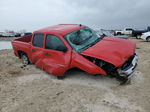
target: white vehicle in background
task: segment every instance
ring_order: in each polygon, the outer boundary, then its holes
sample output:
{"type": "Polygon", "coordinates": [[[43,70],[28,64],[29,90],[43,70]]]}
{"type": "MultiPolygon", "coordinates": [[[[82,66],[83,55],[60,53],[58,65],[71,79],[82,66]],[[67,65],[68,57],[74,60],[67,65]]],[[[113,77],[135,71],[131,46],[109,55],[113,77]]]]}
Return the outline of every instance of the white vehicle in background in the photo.
{"type": "Polygon", "coordinates": [[[15,33],[3,33],[2,36],[5,37],[15,37],[15,33]]]}
{"type": "Polygon", "coordinates": [[[123,30],[116,30],[115,33],[117,35],[132,35],[132,33],[133,29],[129,28],[127,28],[123,30]]]}
{"type": "Polygon", "coordinates": [[[142,33],[141,37],[140,38],[148,42],[150,42],[150,32],[145,32],[147,33],[142,33]]]}

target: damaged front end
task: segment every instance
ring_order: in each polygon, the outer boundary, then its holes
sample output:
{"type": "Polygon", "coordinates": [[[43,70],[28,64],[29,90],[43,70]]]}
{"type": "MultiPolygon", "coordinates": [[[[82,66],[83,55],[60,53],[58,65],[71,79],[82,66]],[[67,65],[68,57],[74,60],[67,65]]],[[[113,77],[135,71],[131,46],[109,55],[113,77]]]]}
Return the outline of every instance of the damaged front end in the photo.
{"type": "Polygon", "coordinates": [[[138,58],[137,54],[135,54],[129,58],[121,67],[117,67],[112,64],[102,60],[95,58],[87,56],[84,56],[84,57],[101,68],[108,74],[106,75],[112,76],[110,77],[115,77],[121,81],[122,81],[122,85],[123,84],[130,80],[133,75],[133,71],[134,72],[137,65],[138,59],[138,58]]]}
{"type": "Polygon", "coordinates": [[[134,74],[132,73],[134,72],[138,62],[138,57],[136,53],[132,56],[119,68],[117,70],[119,77],[119,78],[123,79],[124,82],[126,82],[131,79],[131,78],[134,74]]]}

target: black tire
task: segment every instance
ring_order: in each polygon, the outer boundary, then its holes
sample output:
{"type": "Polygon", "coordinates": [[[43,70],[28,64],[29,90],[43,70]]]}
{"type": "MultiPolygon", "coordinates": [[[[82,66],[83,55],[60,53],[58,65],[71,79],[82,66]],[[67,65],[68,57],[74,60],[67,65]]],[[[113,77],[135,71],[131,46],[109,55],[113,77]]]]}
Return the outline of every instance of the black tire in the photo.
{"type": "Polygon", "coordinates": [[[149,36],[146,38],[147,42],[150,42],[150,36],[149,36]]]}
{"type": "Polygon", "coordinates": [[[137,35],[136,38],[137,39],[141,39],[139,37],[141,36],[137,35]]]}
{"type": "Polygon", "coordinates": [[[120,85],[124,85],[129,83],[130,81],[130,79],[126,76],[121,76],[118,74],[117,73],[116,78],[120,83],[120,85]]]}
{"type": "Polygon", "coordinates": [[[57,76],[57,79],[62,80],[66,77],[64,76],[57,76]]]}
{"type": "Polygon", "coordinates": [[[140,35],[138,35],[137,34],[136,39],[140,39],[140,35]]]}
{"type": "Polygon", "coordinates": [[[23,53],[21,54],[21,58],[23,65],[28,65],[30,62],[28,57],[27,54],[23,53]]]}
{"type": "Polygon", "coordinates": [[[120,85],[123,85],[128,83],[129,81],[130,80],[126,77],[121,77],[121,76],[117,79],[120,81],[120,85]]]}
{"type": "Polygon", "coordinates": [[[118,32],[117,35],[121,35],[121,32],[118,32]]]}

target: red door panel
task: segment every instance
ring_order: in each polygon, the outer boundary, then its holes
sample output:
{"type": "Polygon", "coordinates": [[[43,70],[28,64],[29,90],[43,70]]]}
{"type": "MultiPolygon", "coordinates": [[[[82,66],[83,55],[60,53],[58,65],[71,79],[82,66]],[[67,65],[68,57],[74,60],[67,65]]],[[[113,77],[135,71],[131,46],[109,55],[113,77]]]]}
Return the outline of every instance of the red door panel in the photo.
{"type": "Polygon", "coordinates": [[[62,51],[46,50],[45,48],[44,52],[43,61],[42,59],[43,67],[43,68],[46,72],[51,73],[57,76],[62,76],[67,69],[69,68],[71,57],[71,52],[69,51],[65,53],[62,52],[62,51]]]}

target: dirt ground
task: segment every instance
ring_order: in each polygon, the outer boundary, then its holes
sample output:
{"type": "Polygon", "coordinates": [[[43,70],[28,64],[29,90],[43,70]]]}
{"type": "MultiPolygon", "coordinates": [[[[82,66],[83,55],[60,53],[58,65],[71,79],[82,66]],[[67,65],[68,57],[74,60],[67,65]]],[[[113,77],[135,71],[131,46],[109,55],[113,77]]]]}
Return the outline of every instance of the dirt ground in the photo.
{"type": "Polygon", "coordinates": [[[32,65],[30,65],[23,67],[20,60],[16,57],[14,55],[12,50],[0,50],[0,112],[150,112],[150,43],[141,40],[131,39],[137,43],[137,52],[139,56],[139,64],[135,72],[135,75],[132,80],[130,84],[125,85],[121,86],[117,80],[111,78],[99,76],[92,76],[84,72],[77,70],[72,70],[67,72],[66,75],[67,77],[63,80],[58,80],[54,75],[48,74],[32,65]]]}

